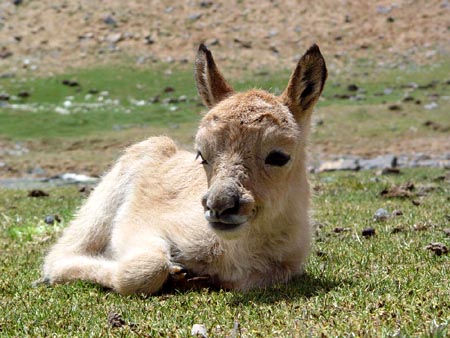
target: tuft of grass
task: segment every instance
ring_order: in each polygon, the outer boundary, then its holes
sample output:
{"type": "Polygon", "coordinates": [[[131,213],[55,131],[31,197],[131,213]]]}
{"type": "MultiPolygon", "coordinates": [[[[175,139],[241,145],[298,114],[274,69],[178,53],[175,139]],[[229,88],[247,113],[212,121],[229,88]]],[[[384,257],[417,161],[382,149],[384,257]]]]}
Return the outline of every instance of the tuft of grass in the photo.
{"type": "Polygon", "coordinates": [[[50,197],[30,198],[24,190],[1,190],[0,198],[0,336],[115,336],[188,337],[193,324],[204,324],[211,337],[231,336],[235,321],[239,322],[242,336],[261,337],[318,336],[407,336],[444,337],[449,335],[450,314],[450,254],[438,256],[423,248],[431,242],[440,242],[450,246],[450,241],[442,229],[450,227],[449,214],[450,182],[442,178],[447,172],[441,169],[410,169],[397,176],[375,176],[373,172],[352,172],[322,173],[312,177],[314,192],[314,220],[317,225],[316,238],[306,270],[306,274],[285,285],[277,285],[270,288],[250,291],[246,293],[204,290],[172,293],[148,297],[117,295],[92,284],[81,282],[51,287],[32,287],[31,282],[40,276],[40,268],[45,252],[67,224],[83,198],[75,187],[49,189],[50,197]],[[380,195],[382,189],[412,181],[415,186],[413,198],[385,198],[380,195]],[[402,211],[403,215],[390,218],[383,222],[374,222],[373,215],[378,208],[402,211]],[[109,313],[119,314],[125,323],[120,327],[113,327],[107,323],[109,313]],[[55,225],[47,225],[42,221],[48,214],[58,214],[62,221],[55,225]],[[361,231],[368,227],[375,228],[375,236],[364,238],[361,231]]]}

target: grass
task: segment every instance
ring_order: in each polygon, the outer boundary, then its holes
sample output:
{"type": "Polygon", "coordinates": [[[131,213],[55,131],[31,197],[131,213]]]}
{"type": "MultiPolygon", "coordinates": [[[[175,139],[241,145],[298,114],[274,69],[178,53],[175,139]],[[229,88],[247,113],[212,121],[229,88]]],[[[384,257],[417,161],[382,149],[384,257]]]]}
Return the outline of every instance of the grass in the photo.
{"type": "Polygon", "coordinates": [[[224,337],[230,335],[235,321],[239,322],[242,335],[254,337],[329,336],[407,336],[446,337],[450,332],[450,295],[448,287],[450,283],[450,254],[438,256],[423,248],[431,242],[440,242],[450,246],[449,239],[442,230],[449,227],[449,204],[450,182],[441,178],[445,171],[438,169],[408,169],[398,176],[375,176],[373,172],[347,173],[325,173],[313,176],[315,214],[314,218],[318,224],[316,239],[305,275],[288,284],[246,293],[204,290],[172,293],[149,297],[123,297],[91,284],[83,282],[52,287],[31,287],[32,281],[38,278],[44,253],[67,223],[83,198],[75,187],[50,189],[48,198],[30,198],[24,190],[2,190],[0,196],[0,261],[0,336],[112,336],[187,337],[194,323],[204,324],[210,336],[224,337]],[[416,206],[411,199],[386,199],[379,194],[385,188],[407,182],[414,182],[416,206]],[[373,220],[374,212],[381,207],[391,212],[396,208],[404,214],[379,223],[373,220]],[[110,312],[119,313],[126,324],[118,328],[109,326],[107,318],[110,312]],[[58,214],[62,221],[56,225],[47,225],[43,220],[48,214],[58,214]],[[374,227],[377,235],[367,238],[361,236],[362,228],[374,227]],[[346,228],[346,231],[336,232],[335,228],[346,228]]]}
{"type": "MultiPolygon", "coordinates": [[[[28,139],[78,137],[115,132],[134,127],[175,127],[195,123],[199,118],[199,113],[203,109],[197,96],[191,69],[182,68],[174,70],[157,66],[148,70],[122,66],[104,67],[86,69],[71,73],[59,75],[26,79],[12,78],[0,79],[0,92],[6,92],[11,96],[10,105],[3,106],[0,115],[0,135],[5,138],[20,140],[28,139]],[[185,96],[186,102],[164,102],[165,99],[177,99],[181,96],[185,96]],[[73,87],[62,84],[64,80],[75,81],[80,85],[73,87]],[[26,98],[16,97],[19,93],[26,91],[31,95],[26,98]],[[148,100],[159,96],[159,101],[149,105],[148,100]],[[164,92],[170,86],[174,92],[164,92]],[[70,107],[66,106],[69,101],[70,107]]],[[[411,112],[415,112],[450,123],[450,119],[447,114],[449,105],[447,79],[441,75],[450,73],[450,62],[443,62],[435,66],[411,70],[410,72],[386,71],[368,74],[360,70],[351,77],[347,75],[330,76],[323,95],[323,100],[317,104],[319,108],[331,107],[352,113],[355,106],[362,118],[368,107],[376,107],[386,113],[390,113],[391,124],[395,124],[411,112]],[[447,96],[433,112],[424,112],[422,105],[406,104],[402,112],[390,112],[385,104],[399,102],[405,95],[409,95],[425,104],[431,102],[430,95],[447,96]],[[413,82],[420,86],[428,85],[433,81],[437,82],[427,89],[404,87],[413,82]],[[364,95],[363,100],[351,99],[346,101],[336,97],[340,95],[347,95],[352,98],[358,95],[364,95]],[[347,89],[347,84],[356,84],[360,92],[352,92],[347,89]]],[[[249,76],[233,82],[238,91],[256,86],[278,93],[284,89],[289,76],[289,72],[283,72],[249,76]]],[[[358,132],[359,137],[364,135],[368,128],[361,128],[358,132]]]]}
{"type": "MultiPolygon", "coordinates": [[[[0,336],[112,336],[187,337],[194,323],[204,323],[210,336],[230,336],[235,322],[240,322],[242,336],[259,337],[322,336],[404,336],[443,337],[450,335],[449,255],[437,256],[423,248],[431,242],[441,242],[450,247],[449,239],[442,230],[449,227],[449,180],[435,180],[447,172],[440,169],[408,169],[402,175],[376,177],[373,172],[316,174],[312,178],[314,189],[315,220],[320,224],[305,276],[284,285],[245,293],[205,290],[174,293],[151,297],[123,297],[91,284],[82,282],[48,288],[30,286],[39,276],[44,253],[68,223],[83,197],[75,187],[51,188],[49,198],[30,198],[25,190],[0,190],[0,336]],[[410,199],[384,199],[379,192],[387,187],[409,181],[416,184],[415,206],[410,199]],[[373,213],[381,207],[390,211],[402,209],[403,215],[379,223],[373,220],[373,213]],[[119,313],[127,325],[117,328],[107,325],[109,312],[119,313]],[[50,226],[43,221],[50,214],[61,217],[61,222],[50,226]],[[369,238],[362,237],[362,229],[374,226],[377,235],[369,238]],[[338,233],[335,228],[347,229],[338,233]]],[[[10,103],[17,106],[0,106],[0,144],[24,143],[31,152],[21,156],[5,156],[8,168],[29,168],[40,164],[48,172],[75,169],[101,173],[125,145],[152,134],[169,134],[183,144],[190,144],[202,109],[195,94],[191,69],[173,69],[156,67],[149,70],[121,67],[101,67],[50,77],[0,79],[0,91],[15,95],[22,91],[31,93],[29,98],[11,98],[10,103]],[[141,106],[139,102],[160,95],[160,102],[141,106]],[[184,102],[163,103],[164,99],[177,98],[187,96],[184,102]],[[71,87],[62,85],[63,80],[77,81],[81,86],[71,87]],[[68,109],[70,114],[56,113],[57,108],[68,109]],[[163,92],[166,87],[175,88],[174,92],[163,92]]],[[[435,121],[443,127],[450,126],[448,84],[442,74],[449,74],[450,62],[418,69],[396,70],[366,73],[366,69],[358,67],[350,73],[330,77],[315,117],[322,122],[315,127],[312,143],[332,153],[359,152],[363,154],[378,148],[386,152],[393,143],[416,139],[436,140],[448,146],[448,132],[423,126],[426,120],[435,121]],[[407,83],[430,84],[434,79],[438,82],[427,89],[403,87],[407,83]],[[339,99],[338,96],[364,94],[364,100],[339,99]],[[422,104],[400,102],[405,95],[412,96],[422,104]],[[425,111],[424,104],[437,101],[439,107],[425,111]],[[360,92],[349,92],[347,84],[357,84],[360,92]],[[388,105],[401,103],[401,110],[391,111],[388,105]],[[387,89],[387,94],[377,95],[387,89]]],[[[255,86],[280,92],[286,84],[289,72],[260,74],[233,81],[237,90],[255,86]]]]}
{"type": "MultiPolygon", "coordinates": [[[[181,68],[173,69],[156,65],[150,69],[119,66],[112,67],[104,66],[60,75],[32,78],[0,78],[0,92],[7,92],[11,97],[9,105],[0,106],[0,144],[7,149],[14,149],[18,141],[31,151],[21,156],[10,156],[4,153],[0,161],[8,164],[8,177],[32,170],[37,166],[46,170],[48,175],[56,175],[69,170],[100,175],[117,156],[125,146],[153,135],[166,134],[175,138],[184,147],[191,148],[198,121],[204,109],[195,93],[192,69],[181,68]],[[61,84],[64,80],[75,81],[80,85],[72,87],[61,84]],[[14,97],[23,90],[31,93],[28,98],[14,97]],[[147,101],[159,95],[159,102],[151,103],[147,101]],[[187,101],[179,102],[179,96],[184,96],[187,101]],[[169,87],[174,88],[173,92],[164,92],[169,87]]],[[[365,156],[374,156],[382,152],[401,153],[411,151],[411,140],[418,140],[422,145],[420,151],[437,153],[436,146],[440,149],[450,149],[446,128],[450,127],[450,102],[446,75],[450,70],[450,61],[446,60],[435,65],[421,68],[411,68],[406,71],[392,70],[374,71],[368,75],[366,68],[358,66],[353,70],[354,74],[331,74],[314,117],[318,122],[312,137],[312,144],[328,154],[355,154],[365,156]],[[440,130],[425,126],[425,121],[432,121],[442,126],[440,130]],[[405,95],[412,97],[421,104],[400,101],[405,95]],[[427,111],[423,105],[437,101],[437,108],[427,111]],[[352,92],[347,89],[348,84],[355,84],[360,88],[358,92],[352,92]],[[430,88],[411,88],[407,85],[412,82],[424,87],[431,84],[430,88]],[[393,111],[388,108],[393,104],[401,105],[400,110],[393,111]],[[363,100],[354,99],[358,95],[365,95],[363,100]],[[351,99],[339,99],[343,95],[348,95],[351,99]],[[378,140],[376,146],[372,143],[375,136],[378,140]]],[[[256,86],[278,93],[283,89],[289,76],[287,70],[276,73],[257,72],[231,81],[238,91],[256,86]]]]}

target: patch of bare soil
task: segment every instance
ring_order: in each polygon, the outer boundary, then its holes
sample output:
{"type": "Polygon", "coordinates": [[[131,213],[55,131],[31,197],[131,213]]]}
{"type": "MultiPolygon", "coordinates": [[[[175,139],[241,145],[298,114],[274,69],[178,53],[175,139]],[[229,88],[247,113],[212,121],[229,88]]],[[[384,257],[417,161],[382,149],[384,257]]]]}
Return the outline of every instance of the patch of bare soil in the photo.
{"type": "Polygon", "coordinates": [[[29,0],[17,1],[0,1],[0,62],[4,71],[26,68],[39,72],[63,70],[67,67],[81,67],[102,62],[109,62],[131,56],[133,61],[142,64],[157,62],[192,62],[195,50],[201,41],[214,46],[215,55],[220,56],[220,63],[238,75],[240,71],[259,67],[272,69],[292,65],[310,44],[318,42],[332,69],[341,66],[346,62],[359,58],[374,60],[375,64],[396,64],[403,62],[430,62],[440,55],[449,52],[449,26],[450,6],[448,1],[437,0],[425,1],[336,1],[332,0],[310,1],[281,0],[263,1],[178,1],[111,0],[105,1],[77,0],[56,1],[47,0],[33,1],[29,0]]]}

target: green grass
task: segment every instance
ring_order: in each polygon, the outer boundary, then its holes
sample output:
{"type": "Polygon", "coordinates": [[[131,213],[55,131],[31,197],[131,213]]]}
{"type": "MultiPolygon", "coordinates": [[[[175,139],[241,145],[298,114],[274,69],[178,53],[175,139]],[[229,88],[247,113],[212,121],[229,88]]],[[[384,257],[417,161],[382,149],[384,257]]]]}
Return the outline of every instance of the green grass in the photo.
{"type": "MultiPolygon", "coordinates": [[[[156,65],[152,68],[145,70],[133,67],[117,66],[106,66],[76,71],[71,73],[53,76],[32,78],[10,78],[0,79],[0,91],[15,96],[22,91],[30,92],[30,97],[11,99],[9,103],[17,105],[20,109],[3,106],[0,111],[0,136],[15,140],[28,139],[71,137],[80,137],[108,132],[117,132],[124,128],[135,127],[164,127],[182,126],[199,121],[199,112],[203,110],[196,95],[192,69],[180,68],[171,70],[171,74],[167,74],[168,68],[156,65]],[[147,100],[160,95],[160,102],[143,106],[135,105],[136,101],[147,100]],[[70,114],[65,115],[54,111],[63,107],[66,101],[71,101],[70,114]],[[183,95],[187,98],[186,102],[163,104],[163,100],[169,98],[178,98],[183,95]],[[63,80],[76,80],[80,87],[71,87],[62,85],[63,80]],[[174,87],[174,92],[164,93],[165,87],[174,87]],[[98,94],[88,94],[93,89],[97,90],[98,94]],[[101,91],[109,94],[102,96],[101,91]]],[[[429,94],[448,95],[450,86],[444,82],[450,79],[442,75],[450,73],[450,61],[444,61],[436,65],[419,68],[412,68],[407,71],[387,70],[369,73],[363,68],[356,68],[353,75],[330,75],[319,108],[334,107],[344,112],[357,106],[364,113],[368,107],[374,107],[390,113],[390,119],[394,124],[403,116],[388,111],[386,104],[398,102],[406,95],[410,95],[424,104],[431,102],[429,94]],[[342,100],[334,96],[346,94],[353,96],[358,93],[347,91],[347,84],[355,84],[363,90],[364,100],[342,100]],[[438,81],[435,86],[426,90],[401,87],[415,81],[419,86],[428,84],[434,80],[438,81]],[[392,89],[392,93],[379,96],[386,88],[392,89]]],[[[278,93],[285,89],[290,73],[286,71],[272,72],[267,74],[259,75],[246,74],[243,78],[231,81],[238,90],[260,87],[278,93]]],[[[448,114],[449,100],[438,99],[440,107],[432,113],[439,112],[436,118],[450,123],[448,114]]],[[[418,112],[427,117],[430,113],[419,106],[412,104],[404,104],[403,112],[418,112]]],[[[364,128],[357,135],[364,136],[364,128]]]]}
{"type": "Polygon", "coordinates": [[[31,282],[39,277],[44,253],[69,221],[73,212],[82,201],[82,197],[75,187],[51,189],[49,198],[30,198],[23,190],[1,190],[0,198],[0,336],[63,336],[188,337],[193,323],[205,324],[210,336],[224,337],[231,335],[234,321],[239,321],[243,335],[253,337],[336,336],[400,336],[447,337],[450,333],[450,254],[437,256],[423,248],[431,242],[441,242],[450,247],[450,241],[441,230],[450,227],[450,181],[438,180],[446,171],[438,169],[411,169],[398,176],[375,176],[373,172],[347,173],[325,173],[311,177],[314,188],[314,218],[319,224],[315,242],[305,275],[288,284],[246,293],[205,290],[173,293],[143,298],[136,296],[124,297],[85,282],[50,287],[32,287],[31,282]],[[384,188],[413,181],[418,205],[414,205],[411,199],[385,199],[379,195],[384,188]],[[402,210],[403,215],[391,218],[384,222],[375,222],[372,217],[378,208],[402,210]],[[128,325],[118,328],[111,328],[106,321],[109,312],[119,313],[128,325]],[[44,224],[43,219],[50,214],[58,214],[63,221],[56,226],[44,224]],[[366,227],[374,227],[377,235],[365,239],[360,233],[366,227]],[[338,234],[333,230],[338,227],[349,229],[338,234]]]}

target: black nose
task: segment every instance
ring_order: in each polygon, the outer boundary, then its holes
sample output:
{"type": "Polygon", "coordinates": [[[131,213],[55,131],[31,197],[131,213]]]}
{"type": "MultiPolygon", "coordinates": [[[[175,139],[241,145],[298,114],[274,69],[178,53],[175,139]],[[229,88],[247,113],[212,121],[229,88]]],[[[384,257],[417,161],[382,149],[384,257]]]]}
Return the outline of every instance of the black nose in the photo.
{"type": "Polygon", "coordinates": [[[228,191],[224,191],[217,194],[213,194],[209,193],[205,194],[202,199],[202,203],[205,211],[210,211],[211,216],[218,218],[222,216],[238,214],[240,206],[240,202],[239,195],[236,193],[228,191]]]}

